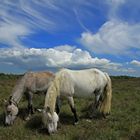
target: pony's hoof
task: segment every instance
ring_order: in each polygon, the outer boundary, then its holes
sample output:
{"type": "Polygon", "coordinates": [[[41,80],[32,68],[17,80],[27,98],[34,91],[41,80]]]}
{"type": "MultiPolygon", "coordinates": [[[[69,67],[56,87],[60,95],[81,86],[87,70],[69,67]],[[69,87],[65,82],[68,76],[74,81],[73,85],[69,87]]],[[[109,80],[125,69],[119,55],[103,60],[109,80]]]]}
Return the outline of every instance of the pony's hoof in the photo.
{"type": "Polygon", "coordinates": [[[74,125],[76,125],[80,122],[76,121],[78,122],[74,122],[74,125]]]}
{"type": "Polygon", "coordinates": [[[42,112],[44,110],[40,109],[35,109],[39,112],[42,112]]]}

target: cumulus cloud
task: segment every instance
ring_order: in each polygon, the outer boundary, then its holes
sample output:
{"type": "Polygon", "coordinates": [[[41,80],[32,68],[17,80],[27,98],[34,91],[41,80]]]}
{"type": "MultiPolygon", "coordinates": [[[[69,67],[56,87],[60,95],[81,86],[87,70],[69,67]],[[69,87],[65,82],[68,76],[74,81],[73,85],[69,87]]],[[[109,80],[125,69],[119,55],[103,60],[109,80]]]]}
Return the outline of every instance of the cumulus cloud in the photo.
{"type": "Polygon", "coordinates": [[[112,69],[116,70],[122,65],[120,64],[111,62],[110,60],[106,59],[100,59],[96,57],[95,58],[90,55],[89,52],[76,48],[72,50],[72,48],[70,51],[71,46],[67,45],[64,45],[64,48],[70,48],[67,50],[68,49],[62,50],[58,50],[61,48],[63,48],[63,46],[59,46],[52,48],[47,49],[25,48],[21,48],[17,49],[13,48],[1,48],[0,51],[0,62],[3,63],[3,62],[14,66],[17,66],[26,70],[32,69],[31,70],[50,68],[59,68],[63,67],[72,68],[85,68],[98,67],[104,69],[112,69]]]}
{"type": "Polygon", "coordinates": [[[79,40],[82,45],[92,51],[96,54],[109,54],[117,56],[126,56],[130,55],[131,58],[135,59],[139,57],[140,43],[140,24],[139,22],[135,22],[135,19],[137,19],[137,15],[139,8],[135,5],[139,5],[140,4],[135,1],[134,3],[132,0],[125,1],[127,0],[106,0],[105,2],[108,6],[108,8],[107,21],[103,24],[100,27],[97,32],[94,33],[90,31],[90,32],[87,31],[82,33],[80,38],[79,40]],[[131,17],[130,23],[127,16],[125,15],[126,11],[124,13],[123,9],[130,11],[131,17]],[[137,7],[135,8],[132,7],[137,7]],[[135,56],[134,54],[135,51],[135,56]]]}
{"type": "Polygon", "coordinates": [[[114,20],[110,21],[108,21],[104,24],[101,27],[98,32],[94,34],[89,32],[85,32],[81,34],[80,43],[89,49],[96,53],[101,54],[115,54],[113,55],[122,54],[128,54],[130,49],[140,49],[140,24],[129,24],[125,22],[114,20]]]}
{"type": "MultiPolygon", "coordinates": [[[[55,0],[32,0],[28,1],[20,0],[5,0],[1,1],[0,8],[0,41],[1,45],[12,46],[11,48],[0,48],[0,63],[2,67],[5,66],[5,69],[14,70],[20,68],[26,70],[33,70],[40,69],[64,67],[73,68],[84,68],[97,67],[103,69],[121,73],[134,72],[133,68],[127,68],[123,67],[123,64],[117,63],[103,57],[101,59],[91,55],[88,51],[86,51],[79,49],[75,46],[65,45],[61,45],[48,49],[44,48],[26,48],[26,46],[31,47],[35,46],[31,43],[25,41],[27,36],[32,40],[31,34],[38,33],[39,30],[44,31],[48,33],[54,33],[58,31],[71,31],[76,29],[76,36],[77,34],[77,28],[79,25],[78,33],[82,28],[85,32],[81,33],[80,43],[90,50],[92,50],[94,54],[111,54],[115,55],[122,54],[129,54],[131,49],[140,50],[140,26],[139,22],[131,24],[123,21],[119,20],[118,15],[119,7],[126,3],[126,0],[107,0],[103,2],[102,0],[97,1],[93,0],[89,1],[85,0],[67,0],[67,2],[64,0],[59,1],[59,3],[55,0]],[[91,32],[90,29],[96,28],[97,24],[105,22],[98,31],[95,29],[96,33],[91,32]],[[91,24],[91,19],[98,22],[93,23],[94,25],[91,24]],[[23,37],[25,42],[21,42],[23,37]],[[106,18],[108,20],[105,23],[106,18]],[[97,16],[97,12],[99,15],[97,16]]],[[[138,50],[135,55],[139,56],[138,50]]],[[[135,6],[133,6],[135,11],[135,6]]]]}
{"type": "MultiPolygon", "coordinates": [[[[29,70],[52,70],[56,71],[61,68],[66,67],[64,68],[76,69],[93,68],[97,68],[107,72],[114,75],[119,74],[134,74],[136,71],[132,68],[125,68],[123,64],[110,61],[110,60],[104,58],[100,59],[96,57],[91,56],[89,52],[87,51],[82,50],[78,48],[73,49],[69,49],[73,46],[65,45],[64,46],[64,48],[70,48],[67,50],[58,50],[59,46],[52,48],[47,49],[41,48],[40,49],[34,48],[0,48],[0,63],[3,67],[0,70],[4,70],[4,66],[6,68],[6,72],[12,72],[17,71],[22,73],[29,70]]],[[[63,48],[63,46],[60,46],[60,48],[63,48]]]]}
{"type": "Polygon", "coordinates": [[[140,67],[140,61],[134,60],[133,60],[129,63],[135,66],[140,67]]]}
{"type": "Polygon", "coordinates": [[[54,47],[55,50],[62,51],[72,52],[76,47],[76,46],[65,45],[62,45],[54,47]]]}

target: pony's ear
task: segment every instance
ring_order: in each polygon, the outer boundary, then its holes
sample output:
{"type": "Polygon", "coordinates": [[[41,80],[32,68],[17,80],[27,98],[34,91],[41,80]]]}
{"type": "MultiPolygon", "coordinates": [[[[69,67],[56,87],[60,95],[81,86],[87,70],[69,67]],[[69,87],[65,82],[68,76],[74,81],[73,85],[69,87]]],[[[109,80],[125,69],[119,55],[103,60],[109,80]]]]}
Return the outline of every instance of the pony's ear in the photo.
{"type": "Polygon", "coordinates": [[[12,96],[10,96],[9,99],[10,101],[12,98],[12,96]]]}
{"type": "Polygon", "coordinates": [[[12,100],[12,96],[10,96],[8,101],[9,101],[10,106],[12,103],[11,98],[12,100]]]}

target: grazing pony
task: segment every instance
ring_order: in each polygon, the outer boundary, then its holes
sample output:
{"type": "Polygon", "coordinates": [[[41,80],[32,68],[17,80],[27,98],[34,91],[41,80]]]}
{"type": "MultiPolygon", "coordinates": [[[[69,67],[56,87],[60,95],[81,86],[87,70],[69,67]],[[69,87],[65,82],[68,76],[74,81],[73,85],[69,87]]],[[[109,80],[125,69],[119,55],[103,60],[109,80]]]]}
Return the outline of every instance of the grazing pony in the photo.
{"type": "Polygon", "coordinates": [[[96,109],[98,109],[99,112],[105,116],[106,115],[110,113],[111,108],[112,88],[111,84],[111,80],[107,73],[105,73],[97,69],[74,70],[73,70],[67,69],[61,69],[57,74],[56,72],[55,77],[54,79],[51,83],[48,89],[45,99],[45,103],[43,113],[43,122],[45,126],[47,126],[49,134],[54,132],[57,131],[57,123],[58,119],[59,119],[57,114],[55,111],[55,104],[57,97],[58,96],[62,96],[66,97],[70,106],[71,110],[74,114],[75,122],[76,124],[78,122],[78,118],[74,104],[73,96],[82,97],[88,97],[93,95],[94,93],[95,97],[95,101],[94,105],[96,109]]]}
{"type": "Polygon", "coordinates": [[[5,124],[8,125],[12,125],[18,113],[18,105],[22,97],[25,93],[27,93],[28,101],[28,116],[27,118],[29,119],[30,114],[33,114],[33,109],[32,102],[33,94],[41,92],[46,93],[47,90],[50,83],[54,78],[54,74],[50,72],[26,72],[23,77],[19,80],[13,89],[12,93],[7,103],[6,102],[5,119],[5,124]]]}

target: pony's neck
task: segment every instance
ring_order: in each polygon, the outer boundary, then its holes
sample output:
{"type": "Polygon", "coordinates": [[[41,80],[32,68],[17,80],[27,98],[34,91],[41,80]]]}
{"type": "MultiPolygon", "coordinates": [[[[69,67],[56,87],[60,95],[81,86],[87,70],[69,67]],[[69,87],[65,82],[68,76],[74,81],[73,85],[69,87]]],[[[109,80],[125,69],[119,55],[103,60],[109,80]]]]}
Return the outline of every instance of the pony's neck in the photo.
{"type": "Polygon", "coordinates": [[[56,111],[55,110],[56,99],[59,93],[58,87],[58,83],[55,82],[57,81],[53,81],[50,86],[47,92],[45,99],[45,107],[44,105],[45,108],[49,107],[50,108],[50,112],[52,113],[56,111]]]}
{"type": "Polygon", "coordinates": [[[25,83],[25,76],[23,76],[20,81],[19,80],[16,86],[15,86],[12,93],[11,98],[10,100],[17,104],[18,104],[22,97],[25,91],[25,85],[24,87],[25,83]]]}

